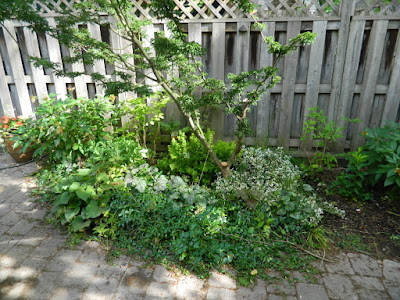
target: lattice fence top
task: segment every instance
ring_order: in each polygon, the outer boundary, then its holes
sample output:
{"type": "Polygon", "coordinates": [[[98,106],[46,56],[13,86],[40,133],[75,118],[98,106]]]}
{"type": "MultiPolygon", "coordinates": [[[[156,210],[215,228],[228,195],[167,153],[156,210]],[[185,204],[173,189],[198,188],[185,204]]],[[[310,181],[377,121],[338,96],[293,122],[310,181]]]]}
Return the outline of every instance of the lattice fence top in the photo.
{"type": "MultiPolygon", "coordinates": [[[[260,18],[283,17],[290,17],[295,16],[299,17],[326,16],[335,16],[339,15],[338,0],[255,0],[257,7],[257,11],[255,15],[260,18]]],[[[211,19],[221,19],[244,18],[250,17],[240,10],[236,4],[229,0],[174,0],[176,4],[176,9],[182,10],[182,20],[211,19]]],[[[34,1],[37,9],[44,15],[56,12],[66,8],[72,8],[73,3],[81,0],[48,0],[45,5],[39,0],[34,1]]],[[[144,19],[153,19],[149,7],[145,4],[149,4],[152,0],[132,0],[134,7],[133,13],[138,17],[144,19]]]]}
{"type": "MultiPolygon", "coordinates": [[[[339,16],[339,9],[340,1],[349,1],[347,0],[253,0],[257,7],[255,15],[262,19],[282,17],[334,17],[339,16]]],[[[182,11],[182,20],[221,19],[249,18],[249,16],[244,14],[231,0],[174,0],[176,4],[176,9],[182,11]]],[[[390,4],[386,4],[381,0],[356,0],[356,16],[363,16],[375,15],[386,16],[398,16],[400,9],[400,3],[396,0],[392,0],[390,4]]],[[[34,1],[37,9],[44,15],[51,14],[66,8],[72,8],[74,2],[83,0],[48,0],[45,5],[39,0],[34,1]]],[[[150,9],[146,4],[150,4],[151,0],[132,0],[134,7],[133,12],[138,18],[145,19],[153,19],[150,9]]]]}
{"type": "Polygon", "coordinates": [[[400,16],[400,4],[397,0],[393,0],[387,4],[383,2],[385,1],[379,0],[358,0],[356,4],[356,8],[355,15],[358,16],[400,16]]]}

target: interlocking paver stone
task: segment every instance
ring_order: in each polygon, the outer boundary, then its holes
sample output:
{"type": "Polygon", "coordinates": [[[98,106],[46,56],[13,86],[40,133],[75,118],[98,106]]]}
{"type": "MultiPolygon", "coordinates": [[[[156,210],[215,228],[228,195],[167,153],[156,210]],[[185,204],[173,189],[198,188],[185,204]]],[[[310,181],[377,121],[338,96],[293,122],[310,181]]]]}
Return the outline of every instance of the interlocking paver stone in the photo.
{"type": "Polygon", "coordinates": [[[325,264],[325,266],[328,272],[332,273],[343,274],[351,275],[355,274],[355,273],[347,256],[345,253],[341,253],[335,258],[336,262],[332,263],[329,262],[325,264]]]}
{"type": "Polygon", "coordinates": [[[153,275],[154,279],[159,282],[169,282],[174,283],[172,282],[177,282],[177,278],[176,278],[174,273],[170,271],[169,271],[164,267],[159,265],[155,267],[153,275]]]}
{"type": "Polygon", "coordinates": [[[374,277],[378,277],[382,276],[382,271],[376,260],[366,255],[362,254],[356,254],[350,253],[346,255],[349,257],[351,263],[354,270],[358,275],[374,277]]]}
{"type": "Polygon", "coordinates": [[[333,299],[346,299],[357,300],[358,298],[355,292],[354,286],[351,281],[347,276],[336,274],[327,274],[323,279],[327,292],[329,297],[333,299]]]}
{"type": "Polygon", "coordinates": [[[398,282],[394,282],[387,280],[383,280],[383,285],[385,286],[386,290],[391,297],[395,300],[400,299],[400,283],[398,282]]]}
{"type": "Polygon", "coordinates": [[[147,289],[146,295],[144,299],[148,300],[157,299],[174,299],[176,296],[176,289],[174,285],[171,285],[167,283],[153,282],[152,282],[147,289]]]}
{"type": "Polygon", "coordinates": [[[179,279],[176,290],[178,299],[190,299],[195,300],[200,299],[204,299],[206,294],[205,283],[204,281],[200,279],[195,276],[191,275],[192,276],[183,276],[179,279]]]}
{"type": "Polygon", "coordinates": [[[0,218],[0,224],[11,226],[15,225],[21,218],[21,216],[15,212],[11,210],[9,212],[4,215],[0,218]]]}
{"type": "Polygon", "coordinates": [[[296,283],[296,288],[299,299],[310,300],[329,300],[327,293],[325,289],[322,285],[316,284],[298,283],[297,285],[296,283]]]}
{"type": "Polygon", "coordinates": [[[289,281],[285,279],[275,283],[269,284],[267,284],[267,291],[268,293],[286,295],[294,295],[296,294],[296,290],[294,284],[294,283],[287,282],[289,281]]]}
{"type": "MultiPolygon", "coordinates": [[[[358,295],[359,299],[362,300],[391,300],[390,296],[384,291],[370,290],[361,290],[358,295]]],[[[396,300],[395,298],[394,300],[396,300]]]]}
{"type": "Polygon", "coordinates": [[[400,263],[390,260],[384,260],[383,263],[383,274],[386,279],[391,281],[399,283],[400,286],[400,263]]]}
{"type": "Polygon", "coordinates": [[[298,298],[294,296],[286,295],[281,295],[272,294],[268,295],[268,300],[297,300],[298,298]]]}
{"type": "Polygon", "coordinates": [[[382,291],[386,289],[384,288],[383,284],[379,281],[379,279],[373,277],[359,276],[352,276],[351,278],[354,285],[357,289],[358,290],[364,290],[362,289],[371,290],[378,290],[382,291]]]}
{"type": "Polygon", "coordinates": [[[220,287],[234,289],[236,288],[236,281],[228,276],[228,275],[218,273],[218,272],[213,271],[212,273],[211,271],[211,276],[209,280],[209,285],[212,287],[220,287]]]}
{"type": "Polygon", "coordinates": [[[241,287],[237,290],[236,297],[237,300],[242,299],[246,299],[263,300],[267,298],[266,286],[265,282],[259,279],[258,279],[256,284],[253,288],[249,288],[241,287]]]}
{"type": "Polygon", "coordinates": [[[208,290],[206,299],[209,300],[236,300],[235,293],[235,291],[234,290],[218,287],[210,287],[208,290]]]}
{"type": "Polygon", "coordinates": [[[17,223],[8,230],[7,234],[12,235],[24,235],[28,233],[35,225],[35,223],[24,219],[20,219],[17,223]]]}

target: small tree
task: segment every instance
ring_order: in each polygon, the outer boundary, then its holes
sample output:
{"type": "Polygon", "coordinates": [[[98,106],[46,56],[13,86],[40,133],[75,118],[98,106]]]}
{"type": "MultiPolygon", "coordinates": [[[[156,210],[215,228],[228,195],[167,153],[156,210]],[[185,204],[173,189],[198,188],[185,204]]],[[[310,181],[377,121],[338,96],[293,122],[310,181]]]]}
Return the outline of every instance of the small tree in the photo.
{"type": "MultiPolygon", "coordinates": [[[[151,0],[150,9],[155,16],[168,21],[168,27],[171,33],[168,37],[162,32],[155,35],[154,39],[148,40],[144,27],[151,24],[151,20],[141,20],[131,13],[134,7],[130,0],[88,0],[74,5],[74,10],[65,10],[57,20],[57,27],[47,30],[63,44],[70,48],[74,54],[67,61],[72,62],[82,61],[88,65],[94,64],[98,59],[117,66],[115,74],[119,80],[109,79],[103,74],[91,73],[93,80],[103,82],[107,94],[117,94],[127,91],[133,91],[142,97],[155,97],[154,86],[160,87],[164,97],[169,97],[176,105],[187,121],[191,129],[206,150],[225,178],[230,175],[230,167],[240,151],[245,137],[250,131],[247,114],[251,106],[256,105],[263,93],[280,81],[276,65],[279,59],[301,46],[314,42],[315,34],[308,32],[300,34],[289,41],[288,45],[282,45],[275,41],[273,37],[262,37],[268,45],[268,51],[274,55],[273,66],[265,66],[257,70],[228,75],[229,82],[228,86],[223,81],[212,78],[203,72],[202,65],[196,58],[204,54],[204,49],[196,42],[188,42],[179,18],[181,12],[175,9],[175,2],[171,0],[151,0]],[[221,162],[206,139],[200,123],[200,109],[209,106],[224,106],[226,114],[233,114],[237,119],[236,145],[227,162],[221,162]],[[92,38],[88,30],[76,25],[93,23],[108,27],[131,45],[133,53],[121,54],[106,43],[92,38]],[[105,13],[116,19],[112,24],[106,18],[100,17],[105,13]],[[134,83],[133,78],[138,79],[134,83]]],[[[61,66],[39,58],[34,58],[36,65],[54,69],[57,75],[75,77],[84,74],[77,72],[66,72],[61,66]]],[[[249,0],[234,0],[242,10],[252,13],[254,6],[249,0]]],[[[261,26],[254,17],[255,25],[261,26]]]]}

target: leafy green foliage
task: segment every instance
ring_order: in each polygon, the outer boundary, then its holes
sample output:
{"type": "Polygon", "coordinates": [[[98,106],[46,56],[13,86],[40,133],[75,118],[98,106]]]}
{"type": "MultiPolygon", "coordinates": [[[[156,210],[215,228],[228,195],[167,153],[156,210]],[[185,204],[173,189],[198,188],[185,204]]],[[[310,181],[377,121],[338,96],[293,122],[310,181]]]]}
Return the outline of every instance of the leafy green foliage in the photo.
{"type": "MultiPolygon", "coordinates": [[[[269,229],[274,229],[283,234],[299,230],[305,227],[311,228],[317,225],[322,218],[323,208],[331,206],[326,203],[320,203],[315,195],[313,195],[311,186],[305,185],[300,180],[301,172],[290,162],[290,158],[284,154],[281,148],[274,150],[268,149],[244,148],[241,160],[237,162],[231,175],[228,179],[219,178],[216,183],[216,190],[227,200],[240,199],[250,207],[257,211],[257,219],[258,223],[257,227],[250,230],[261,229],[269,235],[269,229]]],[[[342,212],[336,210],[336,214],[342,215],[342,212]]],[[[330,207],[331,211],[335,211],[334,207],[330,207]]]]}
{"type": "Polygon", "coordinates": [[[153,131],[153,138],[156,139],[159,129],[159,125],[164,116],[164,115],[160,109],[164,108],[170,99],[166,97],[163,98],[161,94],[157,101],[153,101],[152,105],[148,105],[145,99],[139,97],[130,99],[127,100],[124,112],[125,115],[129,116],[129,121],[121,128],[117,130],[118,134],[132,135],[136,141],[138,143],[145,147],[148,141],[148,137],[151,131],[153,131]]]}
{"type": "MultiPolygon", "coordinates": [[[[189,181],[198,184],[209,184],[215,179],[218,169],[211,160],[206,150],[202,146],[200,140],[192,133],[188,139],[186,134],[181,130],[175,140],[174,138],[168,148],[168,155],[158,162],[158,166],[163,170],[172,174],[176,174],[187,177],[189,181]]],[[[207,141],[212,147],[218,158],[222,161],[227,161],[235,146],[234,142],[226,142],[219,140],[215,143],[213,142],[214,132],[209,129],[205,134],[207,141]]]]}
{"type": "MultiPolygon", "coordinates": [[[[233,201],[225,204],[220,202],[204,205],[198,203],[179,205],[177,201],[170,198],[164,193],[156,194],[150,191],[139,193],[122,195],[111,203],[112,213],[115,214],[119,230],[116,245],[124,249],[129,253],[139,254],[159,260],[168,260],[181,265],[196,272],[201,276],[207,276],[210,269],[228,264],[236,269],[240,275],[248,275],[255,269],[263,270],[265,268],[304,268],[307,258],[297,254],[298,250],[290,248],[285,242],[272,240],[262,233],[249,231],[248,228],[257,226],[255,219],[254,211],[247,210],[239,203],[233,201]]],[[[296,241],[300,242],[302,238],[298,237],[296,241]]],[[[292,237],[293,242],[297,238],[292,237]]]]}
{"type": "MultiPolygon", "coordinates": [[[[327,115],[318,107],[313,108],[309,108],[309,112],[308,117],[303,128],[303,133],[300,140],[308,144],[313,139],[316,143],[317,152],[310,158],[308,164],[301,164],[302,169],[307,173],[312,175],[322,171],[326,168],[330,169],[336,165],[337,165],[337,156],[326,151],[339,139],[343,137],[343,133],[344,127],[340,127],[336,122],[332,120],[328,121],[327,115]]],[[[358,122],[358,119],[353,120],[347,119],[346,122],[358,122]]]]}
{"type": "Polygon", "coordinates": [[[53,210],[62,224],[68,224],[71,231],[76,232],[88,227],[97,219],[107,213],[108,207],[108,203],[115,192],[124,188],[122,178],[109,176],[105,173],[93,174],[92,169],[80,169],[65,178],[57,185],[51,191],[57,195],[53,204],[53,210]]]}
{"type": "Polygon", "coordinates": [[[362,191],[366,188],[375,186],[380,184],[386,187],[390,187],[398,190],[400,187],[400,124],[396,123],[390,123],[384,126],[372,129],[367,129],[362,133],[366,140],[366,144],[356,152],[350,154],[350,158],[348,167],[345,173],[337,180],[336,185],[343,184],[343,189],[337,189],[338,192],[346,196],[354,195],[359,195],[362,200],[368,200],[368,195],[363,196],[362,191]]]}
{"type": "Polygon", "coordinates": [[[121,107],[111,102],[109,98],[80,99],[68,98],[64,100],[57,100],[55,96],[51,96],[42,100],[42,101],[35,110],[36,119],[30,119],[15,132],[19,134],[15,138],[17,146],[21,144],[24,145],[23,150],[32,145],[37,145],[33,156],[40,157],[47,155],[49,163],[60,163],[64,161],[76,162],[80,159],[84,159],[91,154],[95,144],[100,141],[110,138],[111,133],[104,130],[109,126],[116,125],[121,115],[121,107]],[[107,117],[107,114],[112,114],[107,117]]]}

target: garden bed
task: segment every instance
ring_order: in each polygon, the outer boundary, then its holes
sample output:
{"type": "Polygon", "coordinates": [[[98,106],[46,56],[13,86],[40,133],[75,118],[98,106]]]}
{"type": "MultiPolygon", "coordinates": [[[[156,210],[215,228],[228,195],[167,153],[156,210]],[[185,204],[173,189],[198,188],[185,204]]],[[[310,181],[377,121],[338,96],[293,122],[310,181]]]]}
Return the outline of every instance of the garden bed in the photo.
{"type": "Polygon", "coordinates": [[[311,183],[317,188],[319,182],[319,193],[330,202],[335,203],[336,206],[346,212],[346,217],[341,219],[331,215],[326,215],[321,224],[328,230],[328,234],[332,242],[329,252],[350,251],[348,250],[363,252],[377,257],[381,259],[385,258],[390,259],[400,259],[400,242],[399,238],[400,232],[400,195],[393,195],[390,199],[387,195],[387,189],[376,187],[372,192],[374,199],[366,202],[358,202],[347,199],[338,195],[325,195],[328,188],[320,183],[330,184],[343,170],[343,168],[335,168],[337,169],[326,170],[318,176],[320,181],[311,183]]]}

